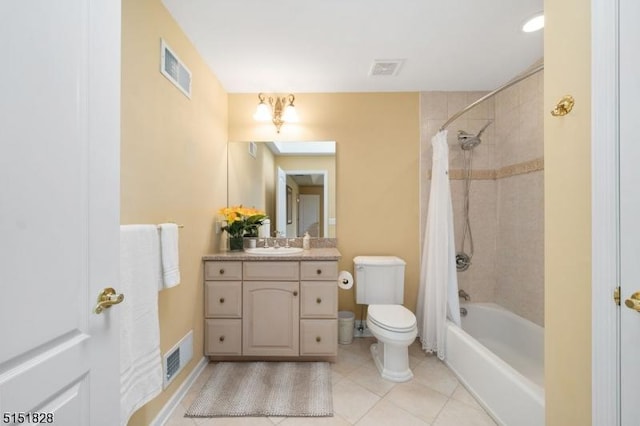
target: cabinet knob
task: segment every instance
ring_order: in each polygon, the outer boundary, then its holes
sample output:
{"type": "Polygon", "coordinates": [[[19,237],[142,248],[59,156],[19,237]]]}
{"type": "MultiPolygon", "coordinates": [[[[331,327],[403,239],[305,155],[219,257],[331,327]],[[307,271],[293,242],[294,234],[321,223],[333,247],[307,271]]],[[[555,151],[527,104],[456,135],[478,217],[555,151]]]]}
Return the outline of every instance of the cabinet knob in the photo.
{"type": "Polygon", "coordinates": [[[297,296],[298,294],[298,292],[297,291],[293,291],[293,296],[297,296]]]}
{"type": "Polygon", "coordinates": [[[317,269],[316,273],[319,275],[321,275],[322,271],[321,269],[317,269]]]}
{"type": "Polygon", "coordinates": [[[224,342],[225,338],[225,336],[223,335],[219,337],[219,341],[222,342],[224,342]]]}
{"type": "Polygon", "coordinates": [[[224,275],[225,271],[222,267],[219,271],[220,276],[221,275],[224,275]]]}
{"type": "Polygon", "coordinates": [[[223,297],[222,296],[219,300],[219,301],[221,304],[225,302],[225,298],[223,297]]]}
{"type": "Polygon", "coordinates": [[[316,303],[319,304],[323,301],[322,300],[319,296],[316,300],[316,303]]]}
{"type": "Polygon", "coordinates": [[[316,338],[316,342],[318,342],[318,343],[322,341],[320,340],[322,340],[320,336],[317,336],[316,338]]]}

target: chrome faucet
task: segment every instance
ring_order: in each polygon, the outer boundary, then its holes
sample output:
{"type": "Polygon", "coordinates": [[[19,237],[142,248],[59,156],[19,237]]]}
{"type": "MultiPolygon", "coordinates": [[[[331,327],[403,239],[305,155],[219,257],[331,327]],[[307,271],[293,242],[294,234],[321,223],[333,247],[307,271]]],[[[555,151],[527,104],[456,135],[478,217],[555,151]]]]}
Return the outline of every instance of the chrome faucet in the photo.
{"type": "Polygon", "coordinates": [[[275,232],[274,230],[274,243],[273,248],[280,248],[279,242],[279,238],[284,236],[284,233],[276,230],[275,232]]]}
{"type": "Polygon", "coordinates": [[[465,299],[463,300],[468,301],[470,300],[470,296],[465,290],[461,289],[459,289],[458,293],[459,297],[465,299]]]}

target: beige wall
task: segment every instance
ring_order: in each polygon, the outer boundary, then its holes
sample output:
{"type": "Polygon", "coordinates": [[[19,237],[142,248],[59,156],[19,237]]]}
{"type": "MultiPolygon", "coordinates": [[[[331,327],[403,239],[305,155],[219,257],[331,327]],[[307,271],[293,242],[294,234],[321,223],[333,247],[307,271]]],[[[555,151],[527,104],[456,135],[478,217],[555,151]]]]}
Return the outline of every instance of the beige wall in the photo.
{"type": "Polygon", "coordinates": [[[194,359],[162,394],[136,412],[130,421],[130,425],[148,425],[203,356],[203,339],[202,255],[213,251],[212,229],[215,211],[226,204],[227,95],[185,36],[158,0],[125,0],[122,6],[122,88],[121,223],[159,223],[171,220],[185,225],[180,231],[180,249],[181,285],[160,292],[159,301],[161,350],[163,354],[190,330],[194,329],[194,359]],[[159,72],[160,40],[161,36],[193,73],[193,92],[190,101],[159,72]]]}
{"type": "MultiPolygon", "coordinates": [[[[300,118],[299,124],[284,124],[278,136],[272,123],[257,123],[251,119],[257,104],[257,94],[229,94],[229,139],[236,141],[260,140],[264,141],[275,140],[291,141],[302,140],[336,140],[336,208],[338,248],[343,255],[339,268],[353,271],[353,258],[358,255],[398,255],[407,261],[405,285],[405,305],[415,311],[419,272],[419,239],[418,182],[419,144],[419,97],[417,93],[359,93],[307,94],[296,94],[296,104],[300,118]]],[[[354,310],[359,317],[361,308],[356,309],[353,291],[339,291],[339,310],[354,310]]]]}
{"type": "Polygon", "coordinates": [[[270,150],[263,144],[256,144],[256,155],[254,158],[249,152],[249,148],[250,142],[237,142],[228,144],[228,160],[227,164],[228,170],[227,178],[228,196],[228,206],[242,205],[246,207],[254,207],[266,211],[267,200],[266,195],[269,182],[274,180],[273,156],[270,150]],[[269,168],[265,170],[265,165],[269,168]]]}
{"type": "Polygon", "coordinates": [[[591,240],[590,101],[590,2],[586,0],[567,0],[562,2],[546,0],[544,7],[546,20],[545,25],[544,137],[545,177],[545,303],[546,315],[545,352],[546,426],[591,425],[591,240]],[[553,117],[548,113],[560,98],[570,93],[577,101],[570,115],[559,118],[553,117]]]}

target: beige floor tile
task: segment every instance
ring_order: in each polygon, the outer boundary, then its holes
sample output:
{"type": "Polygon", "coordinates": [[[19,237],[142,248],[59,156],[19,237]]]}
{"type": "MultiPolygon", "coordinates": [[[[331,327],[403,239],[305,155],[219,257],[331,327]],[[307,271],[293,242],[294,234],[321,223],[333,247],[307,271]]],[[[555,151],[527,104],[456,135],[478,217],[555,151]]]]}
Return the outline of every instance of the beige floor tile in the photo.
{"type": "Polygon", "coordinates": [[[351,344],[345,345],[339,345],[339,354],[343,351],[349,352],[358,355],[362,356],[366,358],[370,358],[370,346],[377,341],[375,338],[367,337],[362,338],[355,338],[351,344]]]}
{"type": "Polygon", "coordinates": [[[341,350],[343,351],[339,351],[337,362],[332,364],[332,370],[341,374],[346,375],[365,364],[370,362],[372,363],[371,357],[368,358],[361,354],[346,350],[341,350]]]}
{"type": "Polygon", "coordinates": [[[352,424],[339,416],[335,415],[332,417],[291,417],[278,424],[281,426],[348,426],[352,424]]]}
{"type": "Polygon", "coordinates": [[[385,396],[396,384],[396,383],[383,379],[375,366],[367,364],[353,371],[346,376],[349,379],[379,396],[385,396]]]}
{"type": "Polygon", "coordinates": [[[266,417],[217,417],[215,418],[197,418],[196,421],[197,426],[273,426],[273,423],[266,417]]]}
{"type": "Polygon", "coordinates": [[[442,410],[433,424],[433,426],[494,426],[497,424],[484,411],[476,409],[466,404],[451,398],[442,410]]]}
{"type": "Polygon", "coordinates": [[[428,423],[432,422],[446,403],[448,399],[447,396],[414,381],[398,384],[383,398],[428,423]]]}
{"type": "Polygon", "coordinates": [[[359,421],[355,424],[359,426],[387,426],[391,425],[406,426],[428,426],[428,423],[411,414],[405,410],[390,402],[385,400],[381,400],[359,421]]]}
{"type": "Polygon", "coordinates": [[[334,413],[345,419],[352,424],[355,424],[374,404],[380,400],[379,396],[350,380],[346,378],[333,386],[333,403],[334,413]]]}
{"type": "Polygon", "coordinates": [[[452,398],[471,406],[479,410],[484,410],[468,390],[461,384],[455,389],[452,395],[452,398]]]}
{"type": "Polygon", "coordinates": [[[369,347],[375,338],[356,338],[353,345],[343,345],[339,348],[338,363],[333,364],[332,379],[334,402],[334,417],[234,417],[212,418],[184,418],[184,412],[191,404],[204,384],[210,377],[214,363],[207,365],[165,424],[167,426],[271,426],[275,425],[292,426],[345,426],[357,424],[362,426],[391,425],[425,425],[435,421],[434,426],[482,426],[495,424],[463,386],[459,385],[453,374],[433,355],[424,354],[417,342],[410,346],[410,361],[416,378],[406,383],[395,383],[384,380],[380,377],[370,356],[369,347]],[[451,399],[437,390],[451,395],[451,399]]]}
{"type": "Polygon", "coordinates": [[[414,374],[414,380],[439,392],[448,396],[451,396],[459,383],[456,377],[448,368],[445,364],[435,357],[428,357],[414,369],[412,370],[414,374]]]}
{"type": "Polygon", "coordinates": [[[164,426],[196,426],[197,424],[193,419],[184,417],[185,409],[182,404],[178,404],[169,418],[164,424],[164,426]]]}

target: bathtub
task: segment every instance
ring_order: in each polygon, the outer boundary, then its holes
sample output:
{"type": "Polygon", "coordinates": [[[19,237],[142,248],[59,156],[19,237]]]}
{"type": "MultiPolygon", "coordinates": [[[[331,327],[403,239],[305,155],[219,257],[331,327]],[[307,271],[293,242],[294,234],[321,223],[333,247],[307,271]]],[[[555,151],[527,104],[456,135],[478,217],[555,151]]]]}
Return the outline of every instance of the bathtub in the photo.
{"type": "Polygon", "coordinates": [[[489,303],[470,303],[461,305],[466,308],[468,313],[462,320],[462,329],[449,321],[447,328],[445,363],[456,375],[460,381],[499,424],[507,426],[544,426],[544,374],[543,370],[544,350],[544,329],[537,325],[495,304],[489,303]]]}

